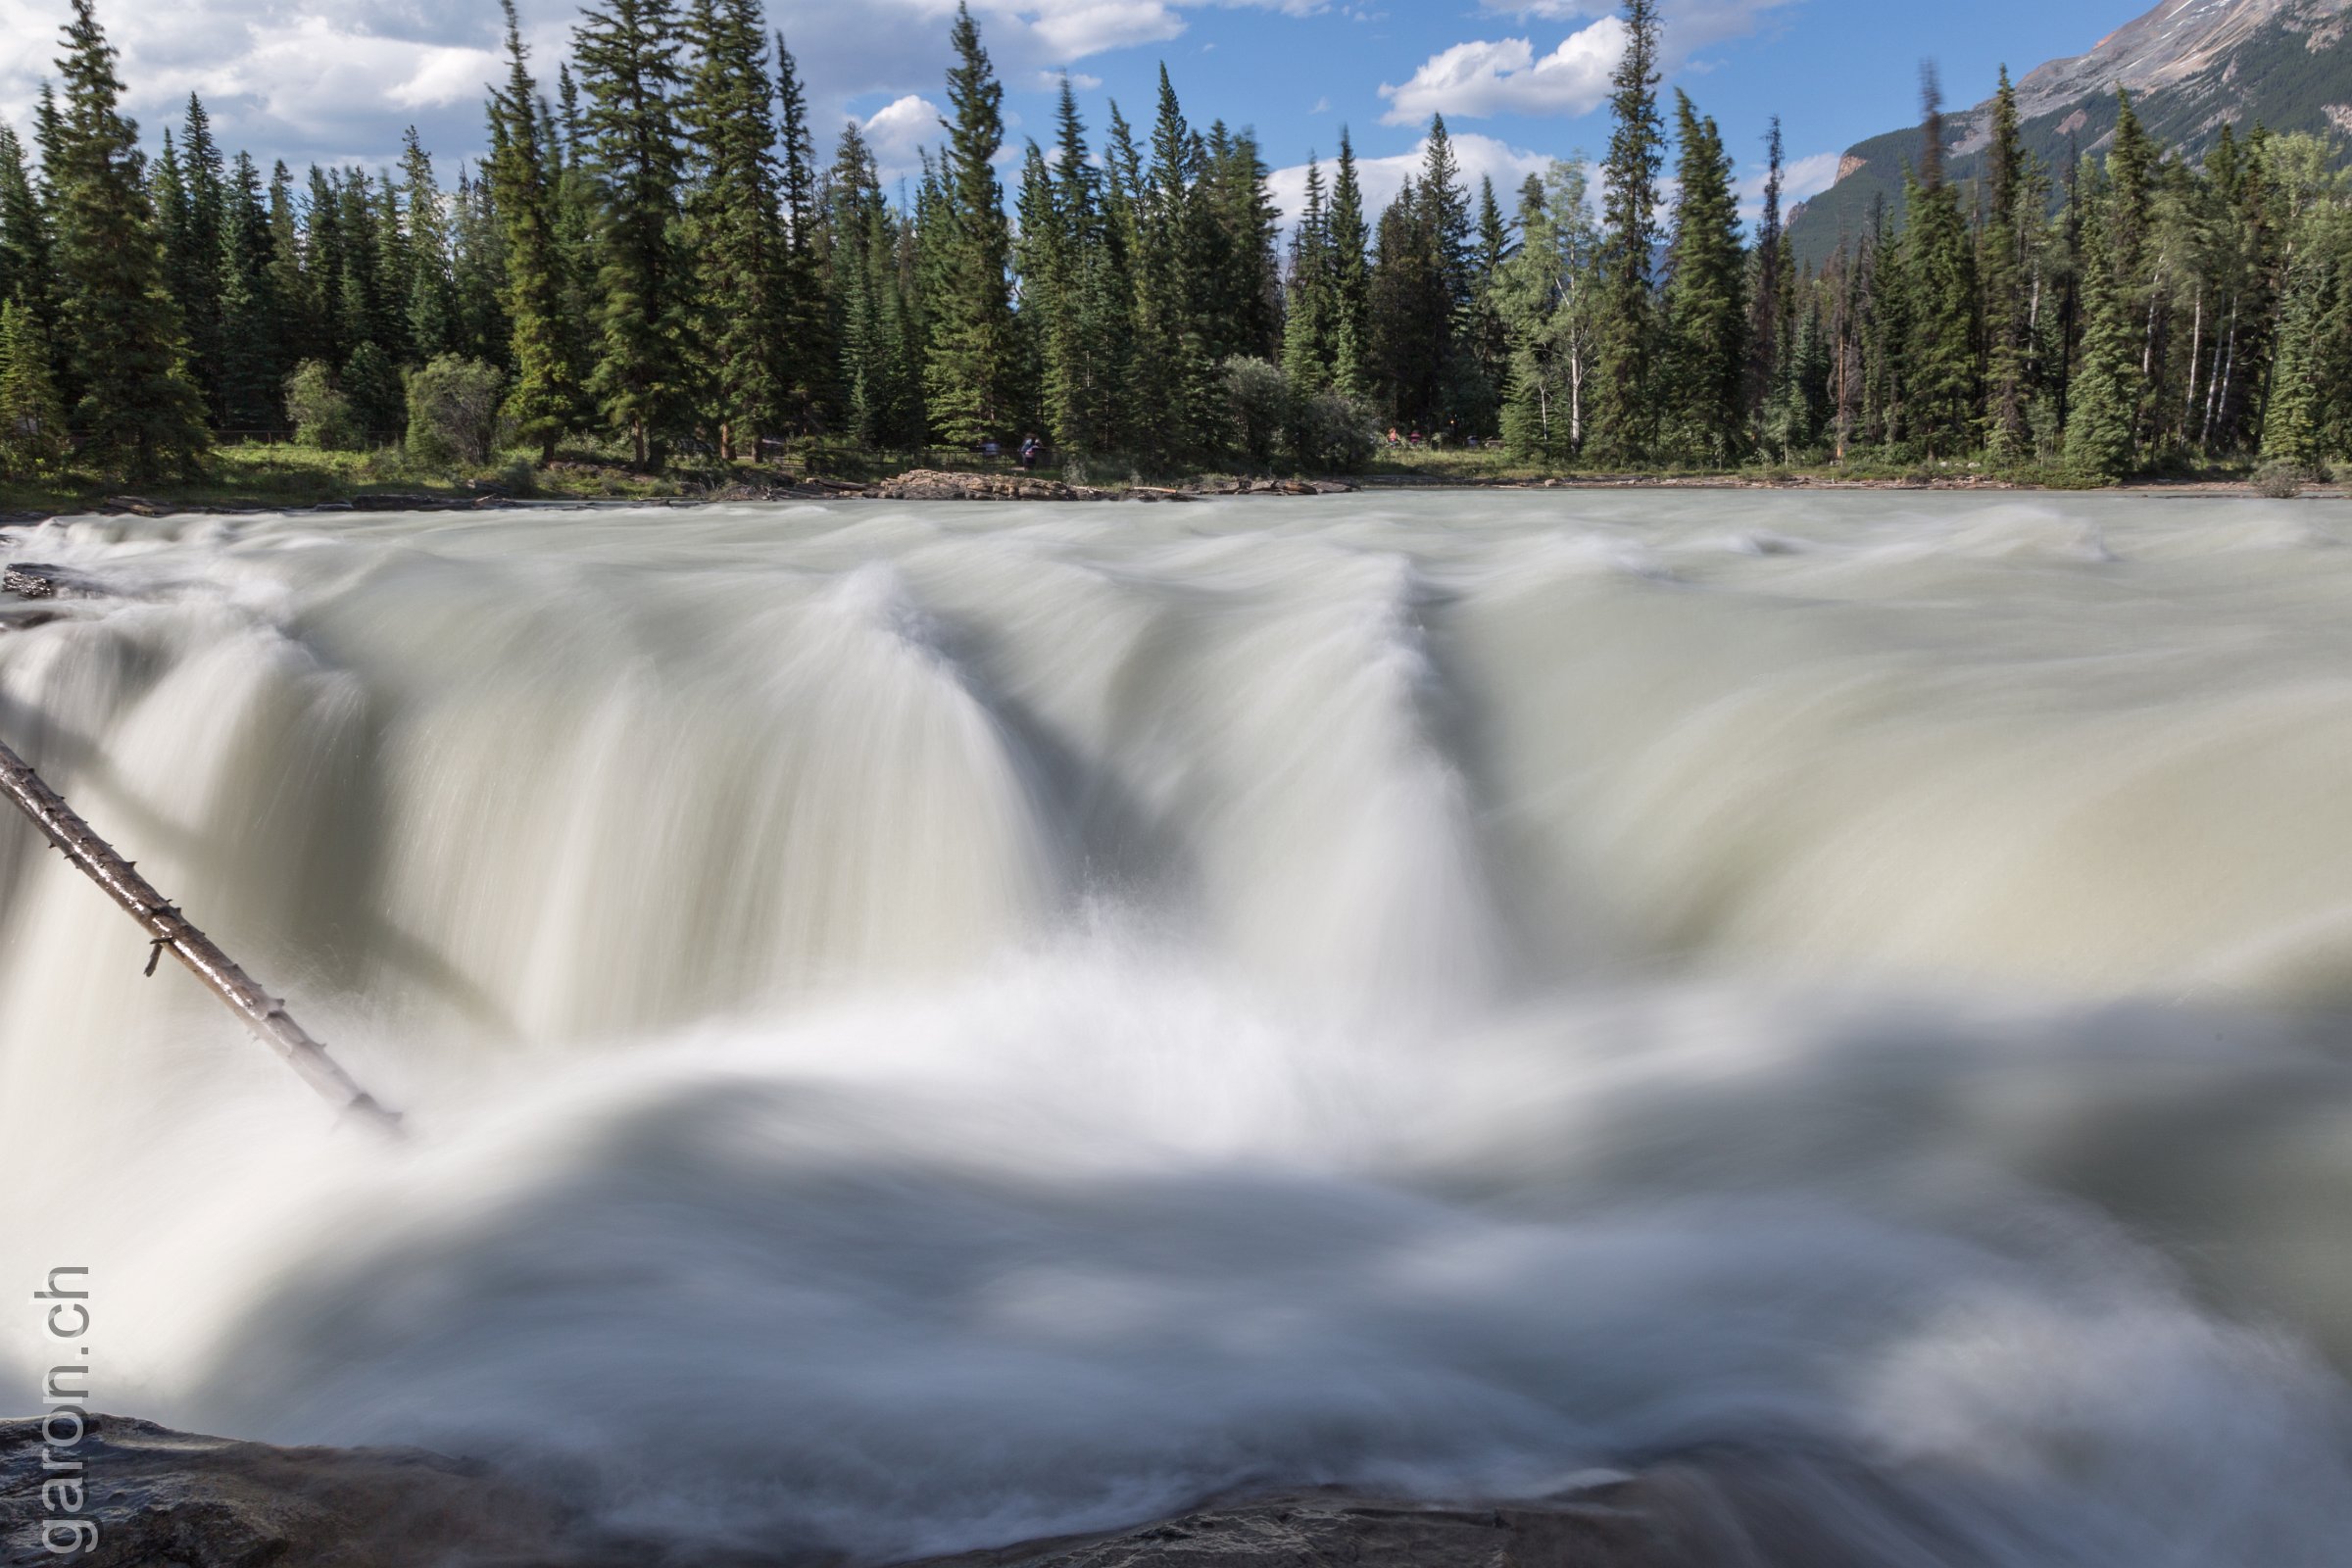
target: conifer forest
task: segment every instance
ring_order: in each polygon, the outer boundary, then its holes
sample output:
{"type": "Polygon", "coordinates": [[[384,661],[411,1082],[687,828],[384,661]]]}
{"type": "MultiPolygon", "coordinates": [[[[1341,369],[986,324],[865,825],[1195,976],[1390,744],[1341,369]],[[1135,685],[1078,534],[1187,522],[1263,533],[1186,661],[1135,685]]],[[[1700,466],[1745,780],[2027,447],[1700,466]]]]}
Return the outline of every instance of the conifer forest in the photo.
{"type": "Polygon", "coordinates": [[[2274,465],[2315,475],[2352,457],[2352,194],[2338,151],[2314,136],[2233,126],[2195,164],[2154,141],[2124,100],[2112,139],[2059,168],[2024,151],[2005,73],[1983,178],[1946,178],[1937,88],[1925,82],[1926,153],[1902,192],[1819,267],[1800,266],[1786,232],[1777,126],[1722,127],[1682,92],[1663,99],[1655,0],[1632,0],[1600,161],[1564,158],[1515,191],[1465,180],[1442,119],[1430,125],[1422,168],[1385,211],[1370,211],[1348,138],[1309,171],[1302,212],[1276,210],[1265,153],[1249,128],[1192,123],[1163,66],[1156,104],[1090,109],[1065,80],[1051,140],[1008,147],[1001,85],[969,10],[954,19],[947,115],[916,177],[887,182],[854,121],[822,151],[794,57],[756,0],[607,0],[580,15],[569,60],[546,74],[508,9],[505,77],[488,85],[486,158],[452,169],[411,133],[394,167],[289,170],[220,146],[201,100],[152,138],[131,122],[95,0],[75,0],[29,140],[0,126],[0,468],[19,478],[75,468],[129,480],[200,470],[217,443],[278,437],[330,448],[393,444],[452,463],[589,447],[650,472],[683,456],[774,463],[806,444],[973,452],[1038,435],[1057,467],[1166,473],[1223,466],[1333,473],[1361,466],[1394,430],[1446,445],[1500,443],[1514,462],[1560,472],[1887,462],[2043,471],[2088,481],[2202,465],[2274,465]],[[1753,222],[1740,214],[1730,149],[1770,139],[1772,175],[1753,222]]]}

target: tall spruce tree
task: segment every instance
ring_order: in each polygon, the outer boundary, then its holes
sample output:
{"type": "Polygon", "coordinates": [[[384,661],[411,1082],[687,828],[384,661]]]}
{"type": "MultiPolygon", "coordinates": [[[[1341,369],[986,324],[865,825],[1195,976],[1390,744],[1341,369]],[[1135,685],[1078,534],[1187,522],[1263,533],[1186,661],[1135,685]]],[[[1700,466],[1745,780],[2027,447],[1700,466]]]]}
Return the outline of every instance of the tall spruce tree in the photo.
{"type": "Polygon", "coordinates": [[[1747,425],[1745,404],[1747,303],[1743,298],[1743,260],[1731,163],[1714,121],[1698,115],[1687,94],[1678,90],[1679,184],[1664,301],[1664,362],[1659,379],[1662,441],[1667,449],[1689,460],[1720,466],[1737,461],[1744,448],[1747,425]]]}
{"type": "Polygon", "coordinates": [[[923,379],[932,432],[943,442],[965,447],[1008,437],[1019,412],[1014,381],[1015,348],[1009,278],[1010,234],[994,162],[1004,143],[1003,92],[967,4],[959,4],[951,36],[956,60],[947,78],[952,118],[942,123],[949,133],[941,185],[940,286],[924,300],[931,333],[923,379]]]}
{"type": "Polygon", "coordinates": [[[1989,207],[1979,242],[1981,279],[1984,304],[1985,386],[1984,443],[1987,457],[1996,464],[2015,462],[2029,447],[2028,401],[2029,304],[2026,266],[2027,226],[2040,220],[2026,203],[2028,173],[2015,89],[2003,65],[1994,103],[1987,159],[1990,178],[1989,207]]]}
{"type": "Polygon", "coordinates": [[[1970,449],[1976,432],[1976,277],[1966,222],[1944,169],[1944,131],[1939,85],[1933,68],[1923,73],[1923,164],[1906,190],[1909,214],[1904,239],[1910,316],[1905,402],[1912,435],[1931,458],[1948,458],[1970,449]]]}
{"type": "Polygon", "coordinates": [[[65,55],[57,62],[66,92],[55,135],[56,265],[67,287],[58,323],[77,394],[72,421],[83,439],[83,456],[101,467],[135,479],[196,468],[208,448],[201,396],[186,370],[182,322],[166,284],[164,251],[145,190],[134,125],[120,113],[121,84],[115,74],[116,55],[96,18],[91,0],[73,0],[74,18],[64,30],[65,55]]]}
{"type": "Polygon", "coordinates": [[[15,297],[0,298],[0,477],[24,479],[47,474],[61,465],[68,449],[67,418],[53,378],[50,346],[30,307],[15,297]]]}
{"type": "Polygon", "coordinates": [[[1781,388],[1785,355],[1784,317],[1788,314],[1790,289],[1785,272],[1783,200],[1785,185],[1785,145],[1780,118],[1773,117],[1767,135],[1767,174],[1754,253],[1754,284],[1749,312],[1743,396],[1750,421],[1762,421],[1769,402],[1781,388]]]}
{"type": "Polygon", "coordinates": [[[522,439],[539,448],[542,463],[552,461],[559,442],[578,418],[581,392],[565,316],[568,288],[557,226],[555,172],[549,167],[538,100],[513,0],[504,0],[509,76],[489,107],[492,152],[488,177],[503,259],[505,314],[509,323],[512,377],[506,409],[522,439]]]}
{"type": "Polygon", "coordinates": [[[26,161],[24,145],[13,128],[0,122],[0,299],[13,299],[26,306],[35,320],[52,318],[56,285],[48,216],[26,161]]]}
{"type": "Polygon", "coordinates": [[[1612,78],[1612,136],[1603,173],[1603,231],[1598,357],[1592,393],[1590,448],[1593,457],[1608,464],[1639,463],[1648,456],[1655,439],[1653,369],[1656,336],[1652,291],[1652,259],[1658,242],[1657,182],[1664,164],[1664,130],[1657,104],[1660,70],[1660,24],[1654,0],[1627,0],[1624,12],[1626,48],[1612,78]]]}
{"type": "Polygon", "coordinates": [[[1369,253],[1371,238],[1359,172],[1348,130],[1343,125],[1332,192],[1329,231],[1334,272],[1332,350],[1335,388],[1348,398],[1362,400],[1370,397],[1369,253]]]}
{"type": "Polygon", "coordinates": [[[294,363],[287,353],[282,310],[272,266],[274,239],[259,170],[248,154],[238,153],[227,183],[221,310],[222,341],[220,373],[223,426],[230,431],[271,433],[285,428],[280,389],[294,363]]]}
{"type": "Polygon", "coordinates": [[[585,101],[581,117],[596,196],[596,265],[595,334],[587,385],[610,424],[628,433],[640,468],[660,467],[672,441],[694,425],[691,270],[680,242],[686,149],[676,102],[682,82],[679,28],[671,0],[609,0],[604,9],[588,9],[573,37],[585,101]]]}
{"type": "Polygon", "coordinates": [[[793,426],[812,431],[821,421],[821,410],[838,405],[838,348],[832,338],[832,317],[820,296],[817,239],[822,223],[813,140],[797,62],[780,30],[774,36],[777,75],[778,186],[785,219],[782,285],[785,328],[790,342],[785,362],[790,379],[786,413],[793,426]]]}
{"type": "Polygon", "coordinates": [[[721,458],[732,459],[742,446],[756,461],[762,437],[782,434],[807,404],[792,362],[801,342],[795,332],[793,240],[787,228],[763,23],[757,0],[692,0],[685,30],[695,63],[681,112],[699,178],[684,207],[700,325],[697,337],[704,359],[697,381],[705,409],[717,422],[721,458]]]}

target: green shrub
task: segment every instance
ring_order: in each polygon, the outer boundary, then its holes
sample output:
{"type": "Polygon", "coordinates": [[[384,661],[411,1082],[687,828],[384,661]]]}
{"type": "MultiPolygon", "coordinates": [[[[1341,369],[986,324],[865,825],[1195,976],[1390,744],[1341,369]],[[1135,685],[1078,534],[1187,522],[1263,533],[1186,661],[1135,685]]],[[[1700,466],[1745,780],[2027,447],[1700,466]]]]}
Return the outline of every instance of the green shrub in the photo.
{"type": "Polygon", "coordinates": [[[1372,460],[1380,439],[1376,415],[1366,404],[1336,391],[1327,391],[1305,400],[1298,413],[1297,455],[1303,466],[1321,472],[1355,472],[1365,467],[1372,460]]]}
{"type": "Polygon", "coordinates": [[[446,354],[409,374],[407,381],[407,450],[419,463],[445,467],[457,465],[477,467],[487,464],[496,448],[503,376],[493,366],[446,354]]]}
{"type": "Polygon", "coordinates": [[[1290,418],[1290,386],[1277,367],[1264,359],[1238,357],[1226,361],[1223,369],[1232,440],[1236,451],[1260,469],[1270,466],[1290,418]]]}
{"type": "Polygon", "coordinates": [[[2282,500],[2293,499],[2301,495],[2310,476],[2298,466],[2284,461],[2273,460],[2262,465],[2256,469],[2251,482],[2257,493],[2267,498],[2282,500]]]}
{"type": "Polygon", "coordinates": [[[339,388],[328,365],[316,360],[301,363],[285,383],[287,413],[294,424],[298,444],[328,451],[356,451],[364,445],[364,435],[350,400],[339,388]]]}

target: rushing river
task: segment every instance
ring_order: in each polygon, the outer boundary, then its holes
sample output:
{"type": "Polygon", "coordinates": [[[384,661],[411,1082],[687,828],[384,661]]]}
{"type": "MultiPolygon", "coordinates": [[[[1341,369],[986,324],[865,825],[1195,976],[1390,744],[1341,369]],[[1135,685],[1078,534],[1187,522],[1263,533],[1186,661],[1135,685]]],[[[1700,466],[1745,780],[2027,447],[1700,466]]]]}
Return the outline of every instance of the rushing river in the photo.
{"type": "MultiPolygon", "coordinates": [[[[181,973],[144,980],[141,934],[20,824],[0,831],[0,1254],[12,1293],[59,1263],[95,1267],[94,1406],[275,1443],[416,1444],[489,1457],[695,1551],[795,1543],[876,1561],[1142,1521],[1233,1487],[1333,1483],[1435,1495],[1540,1495],[1597,1468],[1771,1465],[1773,1507],[1876,1568],[2341,1568],[2352,1542],[2352,507],[2306,503],[1642,493],[1400,496],[1144,508],[836,507],[59,522],[15,546],[123,589],[0,638],[0,731],[412,1122],[397,1150],[332,1117],[181,973]]],[[[33,1405],[41,1352],[29,1308],[0,1319],[0,1408],[33,1405]]]]}

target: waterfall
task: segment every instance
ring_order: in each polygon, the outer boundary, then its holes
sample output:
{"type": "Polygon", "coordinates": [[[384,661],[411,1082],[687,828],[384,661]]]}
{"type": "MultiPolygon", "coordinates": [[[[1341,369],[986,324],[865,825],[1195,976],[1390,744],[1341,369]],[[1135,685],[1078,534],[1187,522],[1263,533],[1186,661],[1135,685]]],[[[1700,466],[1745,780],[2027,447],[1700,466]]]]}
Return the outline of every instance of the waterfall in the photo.
{"type": "MultiPolygon", "coordinates": [[[[416,1444],[484,1457],[685,1554],[793,1543],[867,1564],[1135,1523],[1227,1490],[1332,1483],[1428,1496],[1538,1496],[1596,1468],[1773,1466],[1773,1508],[1876,1565],[2332,1565],[2352,1533],[2352,1278],[2335,1236],[2352,1192],[2352,550],[2344,506],[1887,495],[1460,493],[1145,508],[886,505],[55,521],[12,547],[112,589],[0,638],[0,735],[325,1040],[417,1135],[393,1149],[331,1125],[300,1084],[181,975],[145,979],[141,934],[19,825],[0,831],[0,1139],[19,1158],[0,1252],[10,1276],[87,1264],[100,1309],[95,1407],[280,1444],[416,1444]]],[[[29,1312],[0,1323],[0,1380],[31,1396],[42,1352],[29,1312]]]]}

